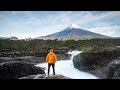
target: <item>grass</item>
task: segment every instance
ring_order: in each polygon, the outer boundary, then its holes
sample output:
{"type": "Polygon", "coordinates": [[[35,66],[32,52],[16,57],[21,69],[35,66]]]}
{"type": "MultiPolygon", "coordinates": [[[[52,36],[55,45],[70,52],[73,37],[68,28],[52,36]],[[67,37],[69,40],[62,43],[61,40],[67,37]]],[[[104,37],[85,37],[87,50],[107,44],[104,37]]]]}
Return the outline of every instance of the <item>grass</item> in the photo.
{"type": "Polygon", "coordinates": [[[111,52],[116,49],[113,47],[109,47],[105,46],[107,47],[94,46],[92,47],[84,47],[80,48],[82,49],[84,53],[98,53],[107,52],[111,52]]]}

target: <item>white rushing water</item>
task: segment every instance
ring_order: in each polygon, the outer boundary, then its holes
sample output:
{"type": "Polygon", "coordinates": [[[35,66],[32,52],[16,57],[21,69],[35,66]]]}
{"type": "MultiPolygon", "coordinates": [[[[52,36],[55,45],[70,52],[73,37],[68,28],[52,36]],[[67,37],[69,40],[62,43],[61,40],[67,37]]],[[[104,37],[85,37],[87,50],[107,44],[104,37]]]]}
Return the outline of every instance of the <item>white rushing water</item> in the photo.
{"type": "MultiPolygon", "coordinates": [[[[74,56],[82,52],[83,51],[70,51],[72,52],[68,52],[68,54],[71,54],[71,60],[62,60],[64,61],[61,60],[56,62],[55,65],[55,70],[56,74],[60,74],[74,79],[96,79],[98,78],[93,75],[85,72],[83,72],[75,68],[74,67],[72,60],[74,56]]],[[[45,68],[45,72],[47,73],[47,69],[48,65],[47,63],[44,63],[40,64],[34,65],[40,67],[44,67],[45,68]]],[[[54,74],[53,73],[52,66],[50,69],[50,75],[54,74]]]]}

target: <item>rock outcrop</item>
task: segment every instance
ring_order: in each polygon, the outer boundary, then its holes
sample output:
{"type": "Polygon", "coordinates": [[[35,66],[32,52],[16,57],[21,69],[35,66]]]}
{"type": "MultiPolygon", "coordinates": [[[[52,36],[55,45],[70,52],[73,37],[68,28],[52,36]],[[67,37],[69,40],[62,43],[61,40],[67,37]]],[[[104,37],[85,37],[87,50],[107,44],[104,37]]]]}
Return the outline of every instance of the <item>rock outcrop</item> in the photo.
{"type": "Polygon", "coordinates": [[[34,66],[35,65],[26,62],[20,61],[22,62],[18,61],[8,61],[10,62],[1,63],[0,66],[0,79],[18,79],[18,78],[30,75],[39,74],[45,74],[44,70],[42,68],[34,66]]]}
{"type": "Polygon", "coordinates": [[[119,65],[120,67],[119,62],[119,58],[118,60],[117,58],[120,56],[120,51],[118,50],[114,50],[110,52],[103,52],[93,53],[95,52],[91,53],[83,53],[76,55],[73,59],[73,61],[74,67],[82,71],[85,71],[95,75],[98,77],[103,79],[104,77],[104,79],[107,78],[119,78],[120,74],[119,76],[119,69],[120,71],[119,65]],[[115,58],[116,60],[117,59],[117,65],[116,63],[115,65],[116,61],[115,58]]]}

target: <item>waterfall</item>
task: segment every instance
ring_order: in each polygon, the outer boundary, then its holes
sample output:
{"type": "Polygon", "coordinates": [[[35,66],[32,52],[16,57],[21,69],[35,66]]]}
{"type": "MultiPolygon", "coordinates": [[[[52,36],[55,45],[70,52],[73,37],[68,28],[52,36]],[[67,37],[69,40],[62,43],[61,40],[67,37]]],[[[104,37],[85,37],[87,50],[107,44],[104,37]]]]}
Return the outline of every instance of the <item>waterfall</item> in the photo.
{"type": "Polygon", "coordinates": [[[83,51],[74,50],[76,51],[70,51],[66,54],[70,54],[71,56],[70,60],[72,61],[74,56],[75,56],[82,52],[83,51]]]}

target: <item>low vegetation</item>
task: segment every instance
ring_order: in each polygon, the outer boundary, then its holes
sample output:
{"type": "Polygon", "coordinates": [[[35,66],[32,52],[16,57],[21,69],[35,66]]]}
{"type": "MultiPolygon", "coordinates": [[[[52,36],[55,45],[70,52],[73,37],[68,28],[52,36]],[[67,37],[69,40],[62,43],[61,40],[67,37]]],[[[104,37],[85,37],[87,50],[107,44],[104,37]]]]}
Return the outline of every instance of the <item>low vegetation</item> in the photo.
{"type": "Polygon", "coordinates": [[[91,51],[97,52],[101,52],[107,50],[109,51],[113,49],[113,47],[118,46],[120,46],[120,39],[99,39],[83,40],[76,41],[74,40],[65,40],[67,41],[59,40],[41,40],[37,39],[31,40],[25,41],[27,40],[14,40],[4,39],[0,39],[0,52],[18,51],[21,52],[29,51],[42,50],[47,50],[51,48],[58,49],[64,49],[64,50],[66,49],[75,50],[73,49],[82,50],[85,52],[93,52],[91,51]]]}

